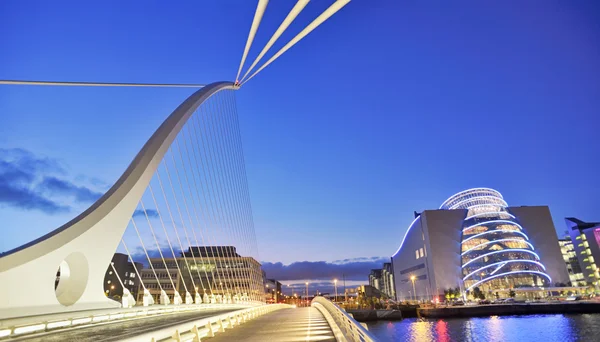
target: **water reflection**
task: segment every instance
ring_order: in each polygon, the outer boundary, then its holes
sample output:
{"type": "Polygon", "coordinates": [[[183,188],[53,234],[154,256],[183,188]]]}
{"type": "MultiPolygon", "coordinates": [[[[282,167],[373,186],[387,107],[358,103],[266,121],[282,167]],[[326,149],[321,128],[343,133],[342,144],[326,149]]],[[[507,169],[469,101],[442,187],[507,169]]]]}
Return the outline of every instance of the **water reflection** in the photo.
{"type": "Polygon", "coordinates": [[[420,321],[416,319],[407,319],[397,322],[380,322],[367,324],[372,333],[383,341],[441,341],[445,342],[456,341],[510,341],[542,341],[546,342],[593,341],[600,341],[600,315],[586,314],[584,315],[548,315],[510,316],[462,319],[432,320],[420,321]]]}

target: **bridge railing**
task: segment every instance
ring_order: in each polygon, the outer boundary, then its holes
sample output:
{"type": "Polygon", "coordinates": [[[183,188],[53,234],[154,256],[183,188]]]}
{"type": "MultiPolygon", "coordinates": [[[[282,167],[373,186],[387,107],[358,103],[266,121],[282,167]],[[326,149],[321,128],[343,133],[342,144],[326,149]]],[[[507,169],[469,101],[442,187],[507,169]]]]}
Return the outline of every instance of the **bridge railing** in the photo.
{"type": "Polygon", "coordinates": [[[93,310],[78,312],[67,312],[59,314],[35,316],[28,318],[18,318],[0,321],[0,340],[7,338],[36,333],[54,331],[58,329],[92,325],[98,323],[106,324],[108,322],[114,322],[132,319],[137,319],[159,315],[172,314],[181,312],[200,311],[220,309],[242,309],[248,306],[265,306],[261,302],[248,302],[243,304],[211,304],[189,305],[154,305],[145,307],[137,306],[130,308],[124,308],[112,310],[108,309],[93,310]]]}
{"type": "Polygon", "coordinates": [[[312,300],[311,305],[319,310],[325,317],[334,333],[337,341],[370,342],[378,341],[367,329],[358,322],[349,314],[334,303],[323,297],[317,296],[312,300]]]}
{"type": "Polygon", "coordinates": [[[255,318],[277,310],[293,307],[287,304],[272,304],[270,305],[263,305],[235,311],[193,321],[170,326],[162,329],[138,335],[132,338],[121,340],[130,342],[139,341],[154,341],[158,342],[171,341],[183,342],[192,341],[201,341],[206,337],[213,337],[217,333],[226,331],[225,329],[233,328],[255,318]]]}

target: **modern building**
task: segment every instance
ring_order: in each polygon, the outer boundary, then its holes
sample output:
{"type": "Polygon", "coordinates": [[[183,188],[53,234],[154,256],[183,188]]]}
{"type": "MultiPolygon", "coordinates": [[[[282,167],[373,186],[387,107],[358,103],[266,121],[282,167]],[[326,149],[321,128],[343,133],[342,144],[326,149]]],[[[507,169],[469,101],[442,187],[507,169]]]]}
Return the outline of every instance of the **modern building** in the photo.
{"type": "Polygon", "coordinates": [[[558,238],[547,206],[510,207],[498,191],[486,188],[476,188],[460,192],[450,197],[436,210],[426,210],[421,213],[415,213],[415,218],[407,230],[398,250],[392,257],[396,295],[398,300],[429,300],[433,298],[443,299],[444,290],[458,288],[464,293],[479,290],[491,296],[507,297],[512,289],[522,295],[533,295],[556,283],[569,283],[569,278],[558,242],[558,238]]]}
{"type": "Polygon", "coordinates": [[[382,278],[382,269],[371,269],[371,271],[369,275],[369,285],[379,290],[381,290],[383,281],[382,278]]]}
{"type": "Polygon", "coordinates": [[[369,285],[377,289],[383,294],[389,298],[395,298],[395,292],[393,280],[393,272],[391,263],[384,263],[382,269],[372,269],[369,275],[369,285]]]}
{"type": "Polygon", "coordinates": [[[577,257],[577,259],[587,285],[596,287],[596,289],[600,289],[599,278],[600,280],[600,271],[598,267],[600,260],[600,222],[585,222],[575,218],[566,218],[565,220],[568,228],[568,232],[572,242],[573,249],[577,257]]]}
{"type": "Polygon", "coordinates": [[[282,284],[278,281],[274,279],[265,279],[265,296],[267,303],[278,303],[282,296],[282,284]]]}
{"type": "Polygon", "coordinates": [[[580,264],[571,239],[570,236],[564,238],[559,240],[559,244],[567,269],[569,275],[570,281],[573,286],[586,286],[587,283],[580,264]]]}
{"type": "Polygon", "coordinates": [[[140,279],[137,274],[139,270],[142,270],[143,266],[141,263],[133,263],[129,261],[128,255],[120,253],[115,253],[112,259],[112,266],[109,265],[105,275],[104,284],[104,291],[109,298],[120,299],[123,294],[123,286],[128,289],[133,296],[133,298],[137,298],[137,296],[140,279]]]}
{"type": "Polygon", "coordinates": [[[389,263],[384,263],[382,270],[382,280],[383,286],[381,290],[388,298],[395,298],[395,288],[394,283],[393,270],[391,262],[389,263]]]}
{"type": "Polygon", "coordinates": [[[250,300],[264,301],[264,295],[262,274],[260,264],[254,258],[239,256],[234,246],[193,246],[176,258],[151,258],[149,267],[140,271],[141,281],[138,293],[137,300],[141,302],[144,287],[149,291],[157,304],[160,300],[161,290],[165,291],[172,303],[177,292],[184,302],[188,291],[193,298],[197,290],[203,300],[209,295],[222,296],[247,295],[250,300]]]}

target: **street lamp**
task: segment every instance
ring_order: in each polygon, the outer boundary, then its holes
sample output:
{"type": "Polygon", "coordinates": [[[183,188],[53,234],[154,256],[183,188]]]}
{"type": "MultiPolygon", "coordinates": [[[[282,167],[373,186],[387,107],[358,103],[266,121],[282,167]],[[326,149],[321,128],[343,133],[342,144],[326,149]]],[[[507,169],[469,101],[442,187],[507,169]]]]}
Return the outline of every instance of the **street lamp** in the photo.
{"type": "Polygon", "coordinates": [[[334,279],[335,295],[335,300],[333,301],[337,302],[337,279],[334,279]]]}
{"type": "Polygon", "coordinates": [[[410,278],[410,280],[412,281],[413,291],[414,299],[416,302],[416,297],[415,282],[416,278],[413,274],[410,278]]]}
{"type": "Polygon", "coordinates": [[[111,295],[112,290],[114,290],[114,285],[111,285],[109,293],[109,298],[111,295]]]}
{"type": "Polygon", "coordinates": [[[306,302],[308,307],[308,300],[309,294],[308,290],[309,292],[308,287],[309,283],[307,282],[305,283],[306,287],[306,302]]]}

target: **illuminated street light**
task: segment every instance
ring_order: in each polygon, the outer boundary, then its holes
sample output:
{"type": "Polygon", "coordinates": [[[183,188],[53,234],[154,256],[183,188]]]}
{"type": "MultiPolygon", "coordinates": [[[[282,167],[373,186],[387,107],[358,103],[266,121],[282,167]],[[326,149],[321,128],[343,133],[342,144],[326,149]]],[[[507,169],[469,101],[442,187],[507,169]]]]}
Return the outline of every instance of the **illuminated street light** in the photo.
{"type": "Polygon", "coordinates": [[[335,300],[333,301],[337,302],[337,279],[334,279],[335,291],[335,300]]]}
{"type": "Polygon", "coordinates": [[[414,299],[416,302],[416,297],[415,282],[416,278],[413,274],[410,278],[411,282],[412,280],[413,292],[414,299]]]}

